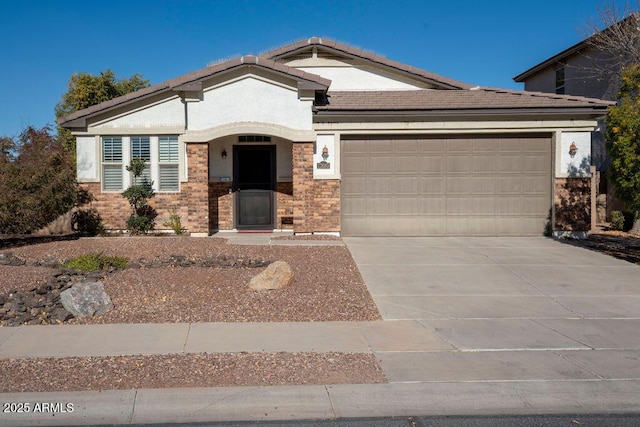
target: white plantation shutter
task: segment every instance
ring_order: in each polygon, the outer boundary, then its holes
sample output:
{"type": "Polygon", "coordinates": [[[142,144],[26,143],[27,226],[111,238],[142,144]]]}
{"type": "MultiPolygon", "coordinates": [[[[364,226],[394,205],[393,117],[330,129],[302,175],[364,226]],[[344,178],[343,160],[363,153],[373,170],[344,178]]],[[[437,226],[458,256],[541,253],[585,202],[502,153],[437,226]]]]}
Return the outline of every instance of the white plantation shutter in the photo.
{"type": "Polygon", "coordinates": [[[123,184],[122,167],[120,165],[105,164],[103,167],[103,189],[107,191],[117,191],[122,190],[123,184]]]}
{"type": "Polygon", "coordinates": [[[102,155],[103,169],[102,180],[103,190],[108,191],[121,191],[123,186],[122,163],[122,138],[118,136],[114,136],[112,137],[102,137],[102,155]]]}
{"type": "Polygon", "coordinates": [[[179,168],[178,161],[179,157],[178,144],[178,136],[159,136],[159,191],[179,191],[179,168]]]}
{"type": "MultiPolygon", "coordinates": [[[[138,158],[142,159],[145,163],[146,167],[143,171],[141,177],[138,178],[137,183],[139,184],[146,180],[148,182],[152,182],[151,175],[151,163],[150,137],[146,136],[136,136],[131,138],[131,159],[138,158]]],[[[132,175],[132,182],[134,178],[132,175]]]]}

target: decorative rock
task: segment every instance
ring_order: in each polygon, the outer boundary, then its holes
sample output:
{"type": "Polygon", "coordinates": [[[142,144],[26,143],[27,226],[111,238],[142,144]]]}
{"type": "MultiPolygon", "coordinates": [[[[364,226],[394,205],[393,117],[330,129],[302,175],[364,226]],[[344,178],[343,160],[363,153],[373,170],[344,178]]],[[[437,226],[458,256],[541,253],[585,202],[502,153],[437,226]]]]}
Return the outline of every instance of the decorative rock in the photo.
{"type": "Polygon", "coordinates": [[[102,283],[98,282],[89,282],[85,283],[77,283],[70,288],[64,291],[59,295],[63,306],[70,313],[77,317],[86,317],[104,313],[113,307],[113,303],[105,291],[102,283]]]}
{"type": "Polygon", "coordinates": [[[23,265],[27,262],[21,259],[14,256],[12,252],[3,252],[5,253],[0,253],[0,265],[18,266],[23,265]]]}
{"type": "Polygon", "coordinates": [[[266,290],[279,289],[293,283],[294,278],[292,269],[285,261],[276,261],[268,266],[265,270],[251,279],[248,286],[252,289],[257,290],[266,290]]]}

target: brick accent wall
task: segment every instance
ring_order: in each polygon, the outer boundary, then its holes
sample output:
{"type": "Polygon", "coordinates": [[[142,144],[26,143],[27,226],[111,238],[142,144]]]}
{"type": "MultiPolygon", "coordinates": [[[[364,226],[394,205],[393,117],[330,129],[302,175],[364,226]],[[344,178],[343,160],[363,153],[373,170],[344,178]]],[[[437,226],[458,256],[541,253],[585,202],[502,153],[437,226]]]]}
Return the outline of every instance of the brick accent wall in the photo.
{"type": "Polygon", "coordinates": [[[232,182],[211,182],[209,185],[209,201],[210,223],[210,230],[230,230],[234,228],[233,213],[233,195],[229,192],[232,188],[232,182]]]}
{"type": "Polygon", "coordinates": [[[555,178],[555,230],[562,231],[586,231],[590,230],[591,206],[591,195],[590,178],[555,178]]]}
{"type": "Polygon", "coordinates": [[[288,229],[293,229],[294,225],[292,224],[282,224],[283,218],[293,218],[294,207],[293,196],[293,182],[277,182],[276,205],[276,221],[275,228],[288,229]]]}
{"type": "Polygon", "coordinates": [[[307,143],[293,143],[293,190],[294,232],[340,232],[340,180],[313,180],[313,142],[307,143]]]}
{"type": "MultiPolygon", "coordinates": [[[[183,226],[191,233],[209,233],[208,151],[208,144],[188,144],[187,149],[189,181],[181,183],[180,192],[176,193],[158,193],[149,201],[151,206],[157,209],[156,230],[167,229],[162,224],[170,216],[172,207],[175,206],[183,226]]],[[[132,211],[126,199],[122,197],[121,192],[102,192],[100,183],[84,183],[80,186],[88,191],[93,200],[83,207],[91,207],[96,209],[101,216],[107,229],[118,230],[126,229],[126,220],[132,211]]]]}

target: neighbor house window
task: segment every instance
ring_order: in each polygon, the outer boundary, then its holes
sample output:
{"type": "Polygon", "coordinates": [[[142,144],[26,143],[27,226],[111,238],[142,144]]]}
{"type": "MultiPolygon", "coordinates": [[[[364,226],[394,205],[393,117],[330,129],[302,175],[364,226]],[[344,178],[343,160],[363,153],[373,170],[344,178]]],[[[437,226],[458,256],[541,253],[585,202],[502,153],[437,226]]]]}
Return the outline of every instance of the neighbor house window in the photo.
{"type": "Polygon", "coordinates": [[[122,190],[123,186],[122,159],[122,137],[118,136],[111,136],[109,137],[102,137],[102,174],[103,190],[108,191],[118,191],[122,190]]]}
{"type": "Polygon", "coordinates": [[[159,191],[179,191],[179,159],[178,136],[159,136],[159,165],[159,191]]]}
{"type": "MultiPolygon", "coordinates": [[[[150,165],[151,161],[150,146],[150,138],[147,136],[133,136],[130,138],[131,142],[131,159],[138,158],[142,159],[145,163],[146,167],[143,172],[141,178],[151,183],[151,174],[150,165]]],[[[133,176],[132,181],[133,183],[133,176]]]]}
{"type": "Polygon", "coordinates": [[[557,63],[555,69],[555,94],[565,94],[565,63],[557,63]]]}

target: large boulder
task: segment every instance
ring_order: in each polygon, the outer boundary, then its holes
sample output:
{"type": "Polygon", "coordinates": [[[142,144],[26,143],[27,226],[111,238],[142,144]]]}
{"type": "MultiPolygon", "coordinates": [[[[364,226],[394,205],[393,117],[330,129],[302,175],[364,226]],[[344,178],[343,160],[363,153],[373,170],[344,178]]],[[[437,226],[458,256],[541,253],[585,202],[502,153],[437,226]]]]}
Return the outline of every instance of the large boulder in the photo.
{"type": "Polygon", "coordinates": [[[265,270],[251,279],[249,283],[249,288],[256,290],[266,290],[279,289],[293,283],[294,277],[291,267],[285,261],[276,261],[268,266],[265,270]]]}
{"type": "Polygon", "coordinates": [[[111,299],[105,291],[103,284],[99,282],[81,282],[75,284],[70,288],[64,291],[60,295],[60,299],[64,308],[76,317],[84,317],[98,315],[107,311],[113,307],[111,299]]]}

